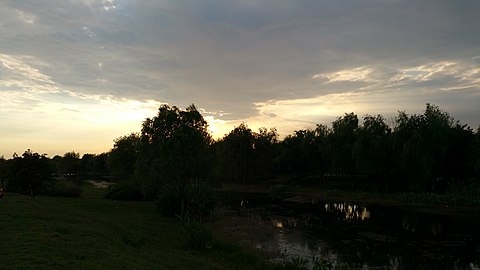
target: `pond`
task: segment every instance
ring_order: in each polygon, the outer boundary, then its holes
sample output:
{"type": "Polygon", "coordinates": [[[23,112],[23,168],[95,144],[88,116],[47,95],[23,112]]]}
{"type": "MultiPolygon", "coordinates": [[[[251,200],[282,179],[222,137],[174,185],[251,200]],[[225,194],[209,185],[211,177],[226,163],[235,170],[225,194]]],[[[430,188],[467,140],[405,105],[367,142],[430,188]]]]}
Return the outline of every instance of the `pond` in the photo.
{"type": "Polygon", "coordinates": [[[254,247],[273,254],[282,254],[271,259],[277,261],[292,258],[304,258],[311,261],[314,257],[333,262],[341,262],[359,269],[480,269],[480,213],[450,215],[424,212],[406,207],[390,207],[378,205],[364,205],[353,202],[300,201],[270,198],[267,194],[247,193],[230,193],[227,197],[227,204],[233,209],[244,216],[261,221],[261,225],[273,228],[275,233],[267,239],[259,237],[254,247]]]}

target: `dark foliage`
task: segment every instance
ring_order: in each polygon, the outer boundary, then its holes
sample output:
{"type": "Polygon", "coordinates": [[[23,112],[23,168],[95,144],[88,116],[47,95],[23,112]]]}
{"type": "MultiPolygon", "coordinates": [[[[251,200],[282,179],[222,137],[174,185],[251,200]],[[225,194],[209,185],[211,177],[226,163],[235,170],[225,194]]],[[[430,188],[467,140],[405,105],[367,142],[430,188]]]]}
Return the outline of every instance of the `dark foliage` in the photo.
{"type": "Polygon", "coordinates": [[[185,231],[185,236],[184,245],[186,249],[197,250],[202,250],[207,249],[212,247],[213,243],[213,238],[210,232],[206,229],[199,223],[195,221],[187,220],[181,221],[181,225],[185,231]]]}
{"type": "Polygon", "coordinates": [[[85,154],[81,159],[79,153],[71,152],[51,159],[30,151],[9,160],[0,159],[0,184],[10,191],[34,195],[42,192],[76,194],[75,190],[53,191],[50,179],[53,172],[57,178],[79,183],[83,179],[106,179],[120,182],[108,191],[107,198],[129,200],[155,200],[162,215],[204,220],[211,212],[215,202],[208,187],[224,182],[243,184],[267,183],[271,185],[319,185],[326,188],[349,189],[383,192],[399,191],[404,192],[442,193],[454,192],[478,196],[480,183],[480,127],[475,131],[459,122],[435,105],[427,104],[424,113],[410,115],[402,111],[388,124],[382,115],[365,115],[362,122],[355,113],[347,113],[333,121],[331,127],[319,123],[315,129],[298,130],[279,141],[276,129],[262,128],[256,133],[243,123],[219,140],[213,141],[208,131],[208,124],[193,104],[184,110],[174,106],[162,105],[155,116],[144,121],[140,132],[117,138],[111,152],[98,155],[85,154]]]}
{"type": "Polygon", "coordinates": [[[186,199],[184,202],[185,211],[182,215],[181,204],[182,206],[182,199],[179,193],[167,190],[161,193],[155,203],[157,207],[157,211],[163,216],[168,217],[174,217],[178,216],[184,219],[199,221],[202,221],[211,215],[217,200],[214,192],[209,188],[203,185],[194,185],[189,187],[186,195],[186,199]]]}
{"type": "Polygon", "coordinates": [[[332,122],[331,128],[324,125],[317,125],[316,129],[299,130],[279,141],[273,135],[267,144],[263,143],[266,129],[257,134],[243,124],[215,143],[215,176],[224,181],[239,183],[255,183],[261,181],[270,181],[274,184],[322,185],[326,187],[358,189],[384,192],[397,191],[411,191],[444,193],[448,191],[461,192],[471,180],[480,181],[480,129],[475,133],[471,128],[456,121],[448,114],[435,105],[427,104],[424,113],[420,115],[409,115],[401,111],[389,126],[382,115],[365,115],[361,124],[356,114],[348,113],[332,122]]]}
{"type": "Polygon", "coordinates": [[[56,197],[64,197],[77,198],[81,196],[82,190],[78,185],[56,183],[56,184],[52,185],[41,191],[41,194],[44,195],[56,197]]]}
{"type": "Polygon", "coordinates": [[[129,184],[117,184],[109,187],[107,192],[105,196],[106,199],[120,200],[131,201],[140,201],[144,199],[143,195],[138,186],[133,185],[129,184]]]}
{"type": "Polygon", "coordinates": [[[45,155],[41,155],[33,152],[29,148],[21,157],[17,156],[7,162],[7,178],[6,189],[11,192],[26,194],[32,196],[36,195],[51,182],[51,174],[52,172],[50,167],[49,160],[45,155]]]}

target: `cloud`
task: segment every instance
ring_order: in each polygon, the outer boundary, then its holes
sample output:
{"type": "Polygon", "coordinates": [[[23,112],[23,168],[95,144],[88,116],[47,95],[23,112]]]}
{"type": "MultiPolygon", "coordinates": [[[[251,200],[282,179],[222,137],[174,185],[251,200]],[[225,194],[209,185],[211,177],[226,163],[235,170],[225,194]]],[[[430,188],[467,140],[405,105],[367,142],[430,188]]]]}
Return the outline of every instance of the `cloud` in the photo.
{"type": "Polygon", "coordinates": [[[329,73],[321,73],[317,74],[312,77],[313,79],[322,78],[327,79],[327,83],[347,81],[354,82],[360,81],[367,82],[377,82],[369,76],[373,73],[373,69],[368,67],[360,67],[329,73]]]}
{"type": "Polygon", "coordinates": [[[450,75],[455,75],[458,71],[458,65],[453,62],[438,62],[440,63],[435,63],[414,67],[403,69],[401,69],[399,74],[390,80],[393,81],[409,80],[416,81],[429,81],[441,76],[450,75]]]}
{"type": "Polygon", "coordinates": [[[0,91],[8,93],[9,101],[2,99],[3,109],[22,102],[12,94],[28,93],[28,104],[46,104],[59,107],[64,102],[74,110],[95,110],[110,102],[166,103],[183,107],[193,103],[211,113],[206,115],[220,130],[250,119],[259,125],[281,125],[288,122],[291,128],[316,121],[315,115],[328,115],[353,108],[373,113],[385,107],[394,113],[397,109],[418,107],[423,110],[423,103],[432,102],[461,115],[475,126],[478,122],[479,76],[480,16],[480,4],[474,1],[428,0],[424,1],[404,0],[387,1],[353,0],[339,1],[283,0],[233,1],[74,0],[64,1],[57,0],[37,2],[7,0],[0,3],[0,91]],[[342,104],[334,108],[330,101],[342,104]],[[85,107],[74,107],[77,102],[85,107]]]}
{"type": "Polygon", "coordinates": [[[18,88],[32,92],[58,92],[59,90],[55,83],[51,79],[50,77],[44,74],[38,69],[27,63],[28,62],[32,62],[40,66],[45,66],[46,64],[39,61],[35,58],[28,56],[13,56],[4,54],[0,54],[0,59],[2,75],[0,78],[0,85],[10,88],[18,88]]]}

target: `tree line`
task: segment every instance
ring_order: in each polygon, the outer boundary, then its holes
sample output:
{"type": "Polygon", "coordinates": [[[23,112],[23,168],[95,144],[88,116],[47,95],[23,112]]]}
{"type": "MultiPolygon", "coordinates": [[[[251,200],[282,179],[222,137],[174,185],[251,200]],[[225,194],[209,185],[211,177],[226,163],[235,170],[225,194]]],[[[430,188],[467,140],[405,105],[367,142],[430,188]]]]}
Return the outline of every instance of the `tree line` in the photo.
{"type": "MultiPolygon", "coordinates": [[[[348,113],[337,118],[330,126],[319,124],[313,129],[298,130],[281,140],[275,128],[261,128],[256,133],[242,123],[221,139],[213,140],[208,133],[206,123],[193,105],[185,111],[165,105],[161,107],[157,116],[144,122],[140,133],[134,133],[117,139],[113,148],[109,153],[111,169],[121,178],[134,180],[144,186],[143,179],[170,179],[174,182],[184,181],[188,178],[197,179],[207,179],[215,183],[228,182],[243,184],[286,182],[293,184],[305,184],[332,185],[348,182],[344,188],[357,189],[369,188],[378,191],[411,191],[444,192],[449,188],[479,180],[480,162],[480,127],[476,132],[467,125],[462,124],[437,106],[428,103],[423,114],[408,114],[400,111],[390,126],[382,115],[365,115],[361,122],[356,114],[348,113]],[[183,125],[193,129],[188,131],[183,125]],[[168,172],[174,175],[162,175],[168,172]]],[[[155,190],[154,184],[161,181],[154,180],[146,190],[155,190]]]]}
{"type": "Polygon", "coordinates": [[[440,192],[473,185],[478,190],[480,179],[480,127],[475,131],[467,125],[462,124],[437,106],[426,103],[424,114],[408,114],[400,111],[390,125],[382,115],[366,115],[361,119],[354,113],[346,113],[332,122],[330,126],[319,124],[314,128],[298,130],[281,139],[275,128],[260,128],[257,133],[243,123],[218,140],[212,139],[206,121],[193,104],[182,111],[176,106],[162,105],[159,109],[157,115],[144,121],[140,131],[115,139],[113,148],[108,152],[97,155],[85,154],[80,158],[78,153],[72,152],[51,158],[28,151],[9,160],[0,159],[0,180],[8,189],[24,193],[40,188],[33,179],[41,179],[51,175],[74,181],[85,179],[113,179],[125,183],[142,198],[151,200],[160,198],[177,206],[179,212],[184,213],[190,209],[189,205],[198,204],[202,195],[201,186],[231,182],[239,184],[276,183],[286,184],[319,185],[328,188],[371,190],[382,192],[403,191],[440,192]],[[176,194],[171,199],[163,194],[176,194]]]}

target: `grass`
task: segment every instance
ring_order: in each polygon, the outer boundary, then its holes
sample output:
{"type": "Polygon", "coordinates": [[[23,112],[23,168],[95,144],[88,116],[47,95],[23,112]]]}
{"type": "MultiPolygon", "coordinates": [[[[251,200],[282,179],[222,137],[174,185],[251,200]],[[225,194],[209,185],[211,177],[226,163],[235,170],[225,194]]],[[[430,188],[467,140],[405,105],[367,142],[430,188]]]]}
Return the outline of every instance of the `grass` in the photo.
{"type": "Polygon", "coordinates": [[[163,218],[156,214],[154,204],[150,202],[135,202],[117,201],[102,199],[104,191],[87,186],[82,186],[83,192],[80,198],[70,198],[38,196],[34,198],[21,195],[8,193],[0,202],[0,269],[262,269],[275,267],[268,265],[257,255],[233,245],[218,242],[211,248],[201,251],[184,248],[185,231],[176,220],[163,218]]]}

